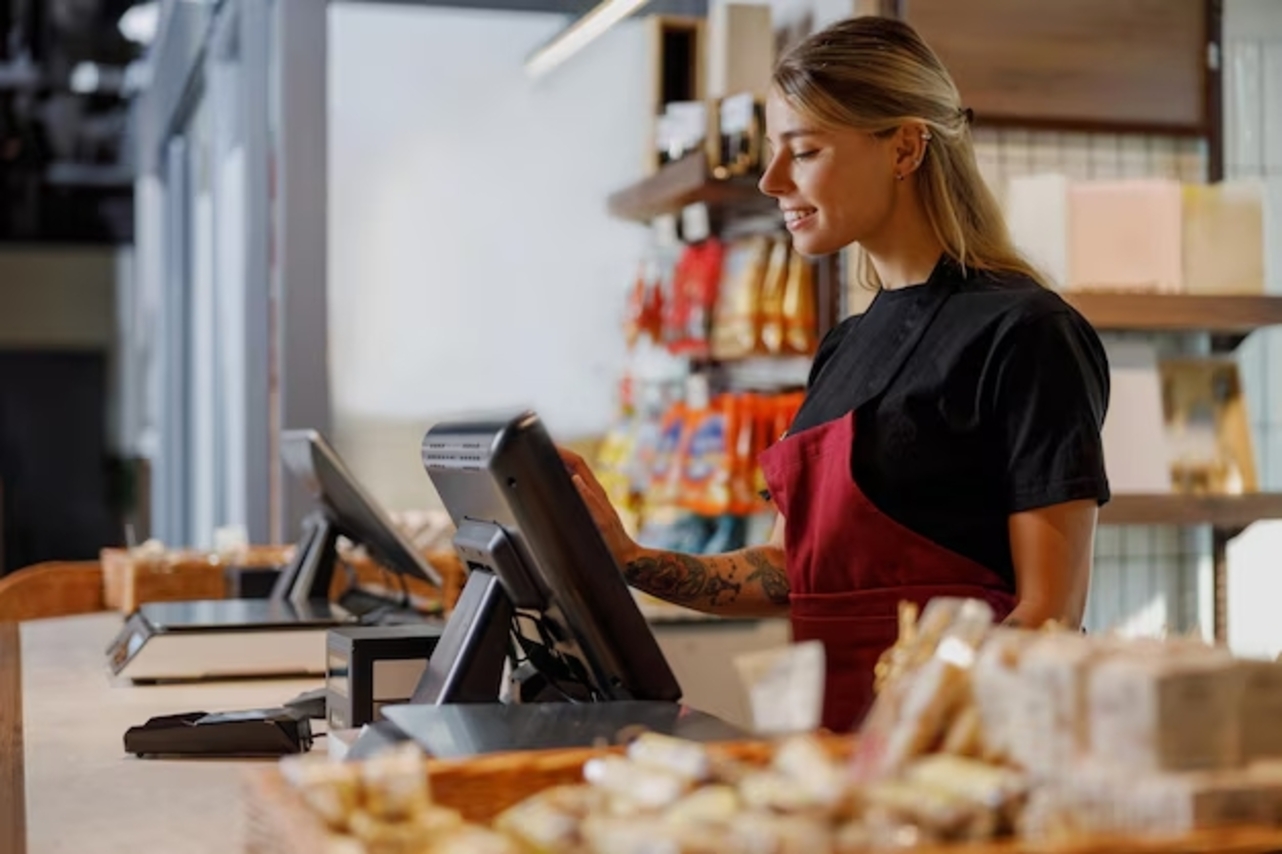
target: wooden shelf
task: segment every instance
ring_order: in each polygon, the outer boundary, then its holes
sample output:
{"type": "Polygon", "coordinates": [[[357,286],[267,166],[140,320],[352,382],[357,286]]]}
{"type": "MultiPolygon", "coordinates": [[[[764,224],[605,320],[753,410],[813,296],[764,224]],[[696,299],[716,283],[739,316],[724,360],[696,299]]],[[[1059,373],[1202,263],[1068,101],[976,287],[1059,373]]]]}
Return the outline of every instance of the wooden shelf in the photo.
{"type": "Polygon", "coordinates": [[[756,176],[719,180],[710,174],[706,158],[697,153],[665,166],[654,174],[633,185],[612,194],[607,201],[611,216],[638,221],[647,221],[661,214],[678,214],[685,206],[701,202],[716,210],[743,215],[759,215],[777,211],[777,202],[758,191],[756,176]]]}
{"type": "Polygon", "coordinates": [[[1282,519],[1282,493],[1255,493],[1231,496],[1165,495],[1115,495],[1101,511],[1099,523],[1114,525],[1187,525],[1208,524],[1220,529],[1241,530],[1257,520],[1282,519]]]}
{"type": "Polygon", "coordinates": [[[1083,292],[1060,292],[1065,300],[1085,316],[1096,329],[1112,331],[1131,330],[1207,332],[1230,334],[1245,334],[1260,328],[1282,324],[1282,296],[1214,296],[1167,294],[1083,292]]]}

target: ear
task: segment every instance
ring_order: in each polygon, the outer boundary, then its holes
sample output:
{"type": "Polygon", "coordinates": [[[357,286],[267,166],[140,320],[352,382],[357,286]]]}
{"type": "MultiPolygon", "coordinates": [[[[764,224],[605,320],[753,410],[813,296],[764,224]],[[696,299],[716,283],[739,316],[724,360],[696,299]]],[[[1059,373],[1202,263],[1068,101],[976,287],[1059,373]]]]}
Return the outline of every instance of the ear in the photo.
{"type": "Polygon", "coordinates": [[[905,178],[919,168],[925,156],[931,135],[926,125],[920,122],[909,122],[900,127],[893,138],[893,147],[895,154],[894,166],[896,177],[905,178]]]}

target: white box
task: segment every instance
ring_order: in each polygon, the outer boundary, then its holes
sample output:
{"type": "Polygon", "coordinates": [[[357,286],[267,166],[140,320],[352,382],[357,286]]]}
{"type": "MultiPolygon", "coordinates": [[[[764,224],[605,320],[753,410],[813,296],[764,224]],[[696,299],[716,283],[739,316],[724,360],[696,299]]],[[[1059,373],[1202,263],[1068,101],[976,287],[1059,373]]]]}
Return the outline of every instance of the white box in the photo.
{"type": "Polygon", "coordinates": [[[770,7],[766,5],[726,3],[714,3],[709,13],[707,53],[707,96],[712,100],[742,93],[751,93],[754,97],[764,100],[770,89],[775,57],[775,42],[770,7]]]}
{"type": "Polygon", "coordinates": [[[1064,174],[1047,173],[1009,178],[1006,190],[1006,220],[1014,243],[1030,262],[1049,278],[1052,285],[1058,289],[1064,288],[1069,280],[1068,254],[1069,180],[1064,174]]]}

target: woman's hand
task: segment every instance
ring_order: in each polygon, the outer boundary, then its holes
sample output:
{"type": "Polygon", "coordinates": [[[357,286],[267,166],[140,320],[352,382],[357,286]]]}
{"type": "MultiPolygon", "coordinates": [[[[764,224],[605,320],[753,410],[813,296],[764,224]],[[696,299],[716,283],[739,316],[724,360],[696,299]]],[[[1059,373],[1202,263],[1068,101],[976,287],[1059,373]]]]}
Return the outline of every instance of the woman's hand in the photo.
{"type": "Polygon", "coordinates": [[[607,545],[620,567],[625,567],[640,551],[640,547],[628,534],[617,512],[611,503],[604,489],[586,462],[580,455],[563,448],[557,448],[570,473],[573,481],[589,510],[607,545]]]}

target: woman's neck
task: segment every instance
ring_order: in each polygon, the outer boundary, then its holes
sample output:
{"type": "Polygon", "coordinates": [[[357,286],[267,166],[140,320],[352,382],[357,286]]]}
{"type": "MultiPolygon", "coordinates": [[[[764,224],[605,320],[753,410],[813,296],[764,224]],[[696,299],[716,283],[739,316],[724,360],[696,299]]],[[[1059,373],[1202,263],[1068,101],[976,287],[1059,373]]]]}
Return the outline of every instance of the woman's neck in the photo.
{"type": "Polygon", "coordinates": [[[902,205],[878,237],[863,243],[883,288],[891,290],[925,282],[933,271],[943,251],[943,247],[930,225],[914,194],[908,197],[908,204],[902,205]]]}

